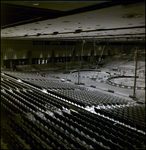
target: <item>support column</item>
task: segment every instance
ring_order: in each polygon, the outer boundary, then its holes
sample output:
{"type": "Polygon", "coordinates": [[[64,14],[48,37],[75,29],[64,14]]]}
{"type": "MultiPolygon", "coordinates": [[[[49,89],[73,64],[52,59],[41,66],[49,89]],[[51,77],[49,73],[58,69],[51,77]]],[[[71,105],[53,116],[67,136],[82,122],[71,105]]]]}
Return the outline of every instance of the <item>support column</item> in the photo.
{"type": "Polygon", "coordinates": [[[4,63],[3,56],[3,52],[1,52],[1,68],[4,68],[4,63]]]}
{"type": "Polygon", "coordinates": [[[19,60],[19,65],[21,65],[21,60],[19,60]]]}
{"type": "Polygon", "coordinates": [[[40,64],[40,59],[38,57],[38,64],[40,64]]]}
{"type": "Polygon", "coordinates": [[[13,63],[11,59],[10,62],[10,69],[13,69],[13,63]]]}
{"type": "Polygon", "coordinates": [[[90,63],[92,63],[94,59],[94,50],[92,48],[90,55],[90,63]]]}
{"type": "Polygon", "coordinates": [[[138,55],[137,49],[136,48],[135,58],[135,62],[136,60],[135,65],[135,73],[134,86],[133,97],[136,98],[136,94],[135,90],[136,86],[136,82],[137,70],[137,61],[138,57],[137,59],[138,55]]]}
{"type": "Polygon", "coordinates": [[[54,49],[52,52],[51,63],[54,63],[54,49]]]}
{"type": "Polygon", "coordinates": [[[31,65],[32,63],[32,51],[28,51],[28,64],[31,65]]]}
{"type": "Polygon", "coordinates": [[[76,50],[74,49],[72,54],[71,61],[73,61],[74,63],[76,56],[76,50]]]}

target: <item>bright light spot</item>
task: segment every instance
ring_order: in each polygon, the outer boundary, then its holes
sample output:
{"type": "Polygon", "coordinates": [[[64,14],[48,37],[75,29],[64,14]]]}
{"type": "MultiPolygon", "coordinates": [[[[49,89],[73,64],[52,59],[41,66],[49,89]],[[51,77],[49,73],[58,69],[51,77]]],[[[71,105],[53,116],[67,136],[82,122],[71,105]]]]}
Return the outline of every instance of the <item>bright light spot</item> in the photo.
{"type": "Polygon", "coordinates": [[[38,3],[34,3],[31,5],[37,6],[40,4],[38,3]]]}
{"type": "Polygon", "coordinates": [[[65,79],[61,79],[62,82],[65,82],[65,79]]]}
{"type": "Polygon", "coordinates": [[[16,81],[21,82],[23,82],[19,79],[16,81]]]}
{"type": "Polygon", "coordinates": [[[47,93],[48,93],[46,89],[43,89],[42,92],[47,93]]]}

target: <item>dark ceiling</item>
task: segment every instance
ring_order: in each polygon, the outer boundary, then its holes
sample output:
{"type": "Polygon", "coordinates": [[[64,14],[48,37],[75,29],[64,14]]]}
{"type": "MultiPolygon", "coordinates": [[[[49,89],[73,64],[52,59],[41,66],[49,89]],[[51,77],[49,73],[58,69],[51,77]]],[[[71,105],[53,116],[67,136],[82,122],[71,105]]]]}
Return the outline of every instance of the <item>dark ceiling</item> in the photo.
{"type": "Polygon", "coordinates": [[[27,23],[35,22],[36,21],[40,21],[46,19],[52,19],[60,16],[64,13],[62,11],[58,11],[54,10],[46,9],[35,8],[26,6],[21,6],[9,4],[1,4],[1,29],[8,27],[19,25],[27,23]]]}

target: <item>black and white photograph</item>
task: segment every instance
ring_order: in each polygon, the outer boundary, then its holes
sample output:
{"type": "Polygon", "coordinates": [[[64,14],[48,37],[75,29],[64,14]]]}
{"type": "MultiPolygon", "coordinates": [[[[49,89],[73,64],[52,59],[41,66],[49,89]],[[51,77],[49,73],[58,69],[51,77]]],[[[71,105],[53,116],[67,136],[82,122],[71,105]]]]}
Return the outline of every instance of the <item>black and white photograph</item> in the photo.
{"type": "Polygon", "coordinates": [[[145,103],[145,0],[83,0],[77,1],[73,0],[69,1],[65,0],[19,1],[7,1],[2,0],[1,3],[1,124],[1,149],[35,149],[60,149],[65,150],[72,149],[119,150],[141,150],[146,148],[145,103]]]}

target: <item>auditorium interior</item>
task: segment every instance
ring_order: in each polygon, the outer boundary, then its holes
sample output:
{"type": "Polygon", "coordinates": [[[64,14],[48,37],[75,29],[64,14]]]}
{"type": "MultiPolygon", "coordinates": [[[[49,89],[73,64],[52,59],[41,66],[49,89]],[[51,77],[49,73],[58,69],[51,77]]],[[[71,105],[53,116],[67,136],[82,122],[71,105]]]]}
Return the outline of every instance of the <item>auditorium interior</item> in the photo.
{"type": "Polygon", "coordinates": [[[107,149],[111,150],[122,149],[130,150],[135,149],[145,149],[145,139],[146,135],[145,118],[145,0],[136,0],[128,1],[124,0],[116,1],[112,0],[98,1],[91,1],[1,1],[1,124],[1,149],[99,149],[107,149]]]}

